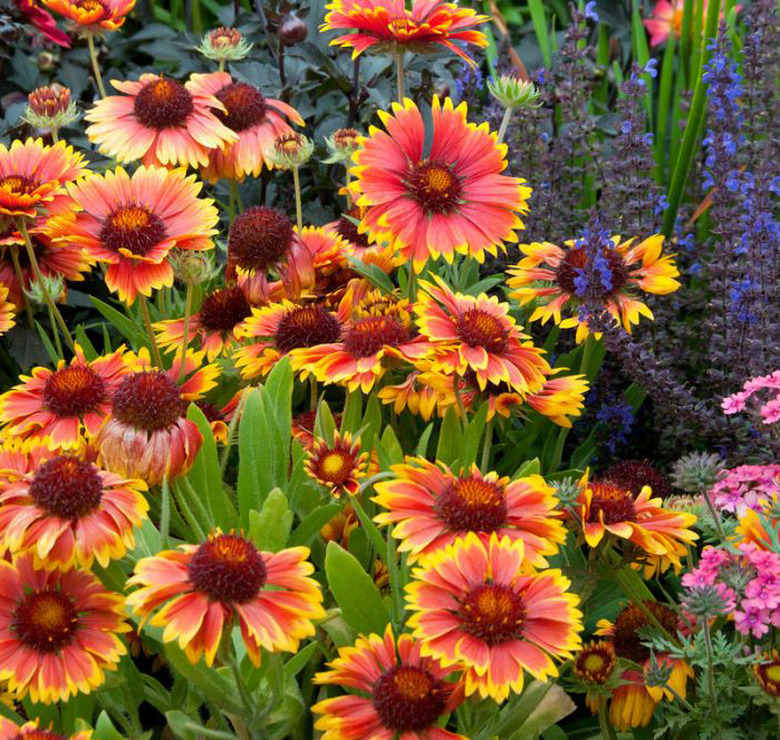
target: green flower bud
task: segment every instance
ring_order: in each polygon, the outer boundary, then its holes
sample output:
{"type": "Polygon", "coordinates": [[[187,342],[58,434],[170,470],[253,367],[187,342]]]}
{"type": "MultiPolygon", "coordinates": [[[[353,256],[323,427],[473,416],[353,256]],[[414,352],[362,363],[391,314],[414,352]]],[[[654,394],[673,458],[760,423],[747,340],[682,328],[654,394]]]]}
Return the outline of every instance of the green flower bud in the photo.
{"type": "Polygon", "coordinates": [[[233,28],[220,27],[205,34],[197,51],[207,58],[216,61],[238,61],[244,59],[254,46],[245,40],[241,32],[233,28]]]}
{"type": "Polygon", "coordinates": [[[357,140],[360,135],[354,128],[343,128],[337,130],[330,136],[325,139],[330,155],[323,163],[332,164],[340,162],[346,162],[350,160],[353,154],[359,147],[357,140]]]}
{"type": "Polygon", "coordinates": [[[287,169],[295,167],[299,167],[307,162],[313,151],[313,144],[308,138],[296,132],[291,131],[280,135],[275,138],[270,158],[275,165],[282,169],[287,169]]]}
{"type": "Polygon", "coordinates": [[[70,125],[76,121],[80,115],[75,105],[71,100],[71,93],[69,89],[54,82],[52,85],[38,88],[28,95],[28,104],[22,116],[23,120],[39,129],[58,129],[70,125]]]}
{"type": "Polygon", "coordinates": [[[539,99],[540,91],[529,81],[522,80],[512,75],[503,75],[499,78],[488,80],[488,87],[491,94],[504,108],[517,109],[527,109],[540,107],[542,103],[539,99]]]}

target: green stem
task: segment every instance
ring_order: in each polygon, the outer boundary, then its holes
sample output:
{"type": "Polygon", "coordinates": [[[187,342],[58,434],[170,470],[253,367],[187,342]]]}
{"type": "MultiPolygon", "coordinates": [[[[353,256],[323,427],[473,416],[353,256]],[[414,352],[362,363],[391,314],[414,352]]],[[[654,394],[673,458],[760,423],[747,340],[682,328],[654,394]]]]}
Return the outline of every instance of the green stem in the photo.
{"type": "Polygon", "coordinates": [[[183,333],[181,346],[180,363],[178,378],[178,382],[181,383],[185,374],[186,356],[189,343],[189,329],[193,289],[193,283],[188,279],[186,286],[184,316],[183,333]]]}
{"type": "Polygon", "coordinates": [[[396,53],[396,70],[397,86],[398,102],[402,104],[405,97],[405,83],[404,60],[404,51],[399,48],[396,53]]]}
{"type": "Polygon", "coordinates": [[[409,265],[410,269],[409,273],[408,290],[408,295],[409,301],[413,304],[416,300],[416,278],[417,278],[413,262],[410,262],[409,265]]]}
{"type": "Polygon", "coordinates": [[[709,512],[712,518],[721,543],[725,543],[726,539],[719,513],[713,503],[708,490],[702,490],[702,497],[705,502],[709,512]]]}
{"type": "Polygon", "coordinates": [[[50,307],[47,306],[49,318],[55,343],[57,353],[60,358],[64,360],[64,355],[61,344],[59,334],[57,330],[55,322],[55,318],[52,312],[50,307]]]}
{"type": "Polygon", "coordinates": [[[219,66],[218,71],[220,72],[224,72],[225,70],[225,60],[226,59],[222,58],[219,61],[219,66]]]}
{"type": "Polygon", "coordinates": [[[233,675],[247,718],[252,715],[252,704],[251,697],[248,692],[240,672],[240,669],[233,654],[228,652],[227,661],[233,675]]]}
{"type": "Polygon", "coordinates": [[[24,290],[24,278],[19,261],[18,254],[18,245],[10,245],[9,247],[16,277],[19,284],[23,302],[30,328],[34,328],[34,320],[32,308],[24,290]]]}
{"type": "Polygon", "coordinates": [[[296,210],[297,226],[299,234],[302,232],[303,226],[302,212],[301,191],[299,173],[299,167],[292,167],[293,174],[296,210]]]}
{"type": "Polygon", "coordinates": [[[50,133],[51,133],[52,141],[55,145],[59,140],[59,137],[57,128],[56,127],[52,127],[50,133]]]}
{"type": "Polygon", "coordinates": [[[492,443],[494,418],[492,418],[486,422],[485,435],[483,446],[480,469],[483,474],[488,473],[488,468],[492,443]]]}
{"type": "Polygon", "coordinates": [[[228,433],[225,446],[220,463],[220,473],[222,478],[224,478],[230,451],[233,444],[247,394],[245,390],[241,395],[232,419],[228,427],[228,433]]]}
{"type": "Polygon", "coordinates": [[[318,391],[317,382],[314,376],[310,374],[309,378],[310,392],[310,410],[316,412],[317,408],[318,400],[318,391]]]}
{"type": "Polygon", "coordinates": [[[702,621],[704,640],[707,653],[708,667],[707,682],[708,692],[714,713],[717,708],[714,679],[714,654],[709,621],[705,616],[702,621]]]}
{"type": "Polygon", "coordinates": [[[498,134],[497,143],[500,144],[503,142],[506,132],[513,110],[511,107],[507,107],[504,112],[500,126],[498,134]]]}
{"type": "Polygon", "coordinates": [[[599,704],[598,714],[599,722],[604,740],[616,740],[617,736],[613,727],[609,719],[608,708],[608,703],[605,697],[602,697],[599,704]]]}
{"type": "Polygon", "coordinates": [[[91,32],[87,37],[89,52],[95,79],[101,98],[106,98],[106,92],[100,70],[97,53],[94,42],[94,36],[91,32]]]}
{"type": "Polygon", "coordinates": [[[459,386],[459,376],[455,373],[453,376],[453,389],[457,404],[461,420],[462,427],[464,432],[466,431],[468,422],[467,423],[466,411],[463,402],[459,386]]]}
{"type": "Polygon", "coordinates": [[[153,329],[148,306],[148,299],[144,296],[139,294],[139,301],[142,315],[147,333],[149,337],[150,341],[152,355],[155,365],[159,368],[163,368],[162,360],[153,329]]]}
{"type": "Polygon", "coordinates": [[[67,326],[62,316],[52,298],[43,280],[27,228],[24,218],[19,218],[18,223],[20,232],[25,241],[25,245],[30,263],[32,269],[36,280],[46,303],[54,317],[56,324],[60,329],[65,340],[70,350],[75,352],[75,344],[71,336],[67,326]]]}

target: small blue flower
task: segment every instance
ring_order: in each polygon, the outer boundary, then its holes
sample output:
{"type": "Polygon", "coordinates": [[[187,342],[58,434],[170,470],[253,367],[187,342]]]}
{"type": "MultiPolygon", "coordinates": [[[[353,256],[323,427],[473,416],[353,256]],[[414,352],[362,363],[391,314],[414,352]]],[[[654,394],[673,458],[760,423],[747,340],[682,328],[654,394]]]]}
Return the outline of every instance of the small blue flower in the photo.
{"type": "Polygon", "coordinates": [[[621,132],[624,134],[628,134],[631,132],[632,128],[632,122],[629,120],[627,120],[622,123],[621,128],[621,132]]]}
{"type": "Polygon", "coordinates": [[[652,146],[654,138],[652,133],[648,131],[642,138],[643,143],[647,146],[652,146]]]}
{"type": "Polygon", "coordinates": [[[657,66],[658,68],[658,61],[655,59],[650,59],[647,63],[644,68],[644,73],[649,74],[651,78],[657,77],[658,73],[657,66]]]}
{"type": "Polygon", "coordinates": [[[599,16],[596,10],[596,4],[595,0],[592,0],[586,4],[584,12],[586,19],[590,19],[595,22],[599,22],[599,16]]]}

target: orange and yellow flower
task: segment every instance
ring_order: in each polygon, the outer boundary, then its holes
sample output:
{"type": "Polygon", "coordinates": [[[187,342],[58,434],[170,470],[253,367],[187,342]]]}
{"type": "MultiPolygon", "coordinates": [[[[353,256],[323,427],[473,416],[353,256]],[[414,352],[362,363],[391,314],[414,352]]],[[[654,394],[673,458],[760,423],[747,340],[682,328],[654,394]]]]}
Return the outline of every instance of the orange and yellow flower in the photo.
{"type": "Polygon", "coordinates": [[[127,15],[134,9],[136,0],[43,0],[44,4],[52,10],[70,20],[80,32],[87,34],[103,33],[119,29],[124,23],[127,15]]]}
{"type": "Polygon", "coordinates": [[[0,143],[0,216],[35,218],[44,208],[50,212],[58,210],[58,200],[67,199],[64,188],[66,184],[86,174],[83,155],[61,141],[52,146],[44,145],[42,139],[28,139],[23,142],[15,139],[9,149],[0,143]]]}
{"type": "Polygon", "coordinates": [[[127,651],[117,635],[130,629],[124,620],[124,600],[121,595],[107,591],[96,577],[87,571],[76,569],[66,571],[37,569],[32,554],[17,556],[12,562],[0,561],[0,680],[7,680],[9,689],[19,698],[29,695],[32,701],[48,704],[66,700],[78,693],[89,693],[103,683],[106,670],[115,670],[120,658],[127,651]]]}
{"type": "Polygon", "coordinates": [[[248,174],[258,178],[263,168],[273,169],[274,165],[270,158],[275,137],[293,131],[287,120],[302,126],[304,121],[296,110],[282,101],[265,97],[257,87],[248,83],[235,81],[227,71],[204,75],[192,75],[191,92],[204,98],[215,97],[224,108],[224,112],[220,109],[215,114],[220,121],[237,136],[237,140],[210,150],[208,164],[201,167],[201,176],[212,182],[222,178],[239,181],[243,181],[248,174]]]}
{"type": "Polygon", "coordinates": [[[224,632],[238,622],[247,653],[254,665],[260,666],[262,648],[270,652],[297,651],[300,641],[316,633],[312,621],[325,618],[320,587],[311,576],[314,569],[307,559],[310,550],[301,546],[272,553],[259,551],[251,541],[237,534],[224,534],[218,531],[200,545],[185,545],[139,560],[127,586],[141,586],[126,599],[135,613],[145,621],[151,613],[150,625],[164,627],[163,642],[177,641],[192,663],[197,663],[203,655],[207,665],[212,665],[224,632]]]}
{"type": "Polygon", "coordinates": [[[251,316],[236,328],[236,337],[252,341],[237,349],[234,354],[236,365],[244,379],[253,379],[267,374],[280,359],[288,354],[295,356],[298,351],[322,345],[330,346],[341,338],[342,328],[336,316],[319,304],[297,305],[285,299],[280,303],[274,303],[262,308],[253,308],[251,316]]]}
{"type": "Polygon", "coordinates": [[[123,346],[111,354],[88,361],[80,347],[76,344],[74,356],[67,365],[62,359],[55,370],[43,367],[32,368],[31,376],[20,375],[21,383],[0,396],[0,421],[4,426],[4,433],[18,437],[30,443],[45,443],[55,448],[74,449],[81,447],[85,441],[95,436],[110,408],[111,396],[129,370],[129,357],[123,346]]]}
{"type": "Polygon", "coordinates": [[[225,125],[217,115],[226,113],[225,105],[215,96],[203,89],[211,75],[194,74],[184,85],[163,75],[141,74],[138,81],[110,81],[122,95],[111,95],[96,102],[92,109],[85,114],[85,119],[92,124],[85,129],[89,140],[98,145],[100,151],[123,164],[141,159],[144,165],[199,167],[207,165],[212,152],[237,142],[240,136],[225,125]]]}
{"type": "Polygon", "coordinates": [[[540,475],[532,475],[511,481],[493,472],[484,475],[474,466],[456,476],[444,463],[431,463],[422,458],[409,458],[405,463],[392,466],[393,479],[374,484],[377,496],[372,499],[387,511],[375,516],[375,522],[394,526],[392,535],[401,541],[398,550],[409,553],[409,561],[413,562],[441,550],[469,532],[475,532],[486,547],[493,533],[511,540],[522,540],[525,546],[524,557],[535,567],[547,566],[546,556],[554,555],[565,540],[565,529],[556,510],[555,489],[547,485],[540,475]]]}
{"type": "Polygon", "coordinates": [[[343,329],[340,341],[303,348],[291,353],[291,365],[305,376],[312,374],[319,382],[343,384],[351,391],[361,388],[364,393],[369,393],[376,383],[385,373],[390,365],[402,361],[411,362],[422,357],[426,350],[413,335],[408,300],[397,300],[391,296],[384,296],[377,291],[371,291],[351,310],[351,317],[343,329]]]}
{"type": "Polygon", "coordinates": [[[374,52],[403,53],[408,50],[414,53],[435,53],[442,47],[448,49],[474,67],[474,61],[461,49],[460,44],[472,44],[483,49],[488,44],[487,37],[475,27],[489,20],[488,16],[477,14],[473,9],[460,7],[455,3],[438,0],[412,0],[411,9],[407,9],[405,0],[335,0],[325,7],[329,11],[325,16],[324,22],[320,27],[321,31],[334,31],[351,30],[355,31],[334,38],[330,44],[353,49],[352,58],[356,58],[369,48],[374,52]]]}
{"type": "Polygon", "coordinates": [[[552,658],[570,658],[579,647],[582,615],[578,608],[579,597],[567,591],[571,583],[557,569],[536,573],[524,558],[523,540],[513,541],[494,532],[486,545],[474,532],[426,559],[424,566],[413,570],[413,581],[406,586],[408,607],[413,613],[409,621],[415,637],[423,642],[422,653],[438,659],[446,666],[465,665],[465,691],[467,695],[478,693],[484,698],[491,697],[500,702],[506,699],[511,691],[522,692],[525,670],[541,682],[558,673],[552,658]]]}
{"type": "Polygon", "coordinates": [[[316,438],[307,453],[304,468],[307,474],[314,480],[329,489],[329,493],[335,498],[340,498],[345,494],[353,497],[358,493],[361,480],[367,476],[369,454],[361,451],[360,438],[353,439],[348,432],[340,433],[334,430],[332,442],[324,439],[316,438]]]}
{"type": "Polygon", "coordinates": [[[752,669],[756,680],[766,694],[775,699],[780,699],[780,656],[777,650],[773,650],[765,652],[759,656],[757,662],[752,665],[752,669]]]}
{"type": "Polygon", "coordinates": [[[9,291],[4,285],[0,284],[0,335],[11,329],[15,323],[15,313],[16,305],[9,300],[9,291]]]}
{"type": "MultiPolygon", "coordinates": [[[[588,259],[586,247],[573,241],[566,241],[564,249],[548,242],[521,244],[519,249],[526,256],[511,270],[507,285],[514,290],[508,294],[524,305],[532,301],[538,302],[529,320],[541,320],[542,324],[551,319],[563,328],[577,327],[576,339],[580,343],[588,334],[587,321],[583,321],[577,313],[582,301],[578,296],[576,280],[585,268],[588,259]],[[564,306],[572,315],[567,318],[562,317],[564,306]]],[[[653,320],[653,313],[637,296],[637,289],[652,294],[665,295],[676,291],[681,285],[675,278],[680,276],[674,262],[674,255],[662,255],[664,236],[655,234],[634,246],[634,238],[623,241],[617,235],[611,239],[612,247],[603,248],[602,256],[610,273],[608,282],[609,288],[603,287],[597,299],[615,320],[630,334],[642,315],[653,320]]]]}
{"type": "Polygon", "coordinates": [[[415,363],[415,367],[401,383],[383,386],[377,393],[378,398],[386,405],[393,404],[395,414],[400,414],[404,409],[408,409],[410,413],[421,416],[425,421],[429,421],[435,412],[442,416],[446,409],[456,404],[453,388],[453,381],[444,374],[432,372],[430,368],[431,363],[424,360],[415,363]]]}
{"type": "Polygon", "coordinates": [[[86,459],[67,454],[53,457],[34,471],[12,482],[0,484],[0,545],[14,553],[32,552],[35,557],[35,566],[50,570],[56,568],[65,570],[77,565],[89,569],[95,559],[104,568],[111,559],[119,559],[134,547],[133,527],[140,526],[148,510],[148,504],[143,494],[147,485],[141,480],[127,480],[101,469],[86,459]]]}
{"type": "Polygon", "coordinates": [[[679,544],[693,542],[699,537],[691,528],[697,519],[694,514],[664,509],[660,498],[652,498],[652,492],[649,486],[644,486],[638,495],[611,481],[589,482],[589,474],[587,470],[580,482],[580,494],[575,505],[579,507],[579,521],[586,543],[591,547],[596,547],[607,534],[630,541],[650,554],[670,558],[674,563],[680,552],[679,544]]]}
{"type": "Polygon", "coordinates": [[[419,273],[429,258],[436,259],[441,255],[450,263],[456,253],[468,254],[482,263],[485,252],[495,255],[497,248],[505,249],[504,242],[517,242],[516,230],[524,228],[518,214],[527,212],[527,201],[531,191],[521,179],[501,174],[506,167],[507,145],[497,143],[496,134],[490,132],[487,123],[478,126],[467,121],[465,102],[455,108],[448,97],[442,105],[435,96],[432,109],[433,135],[429,152],[424,152],[425,130],[421,113],[411,100],[405,99],[403,106],[393,102],[392,113],[378,112],[387,131],[370,127],[370,137],[360,137],[361,148],[352,156],[356,166],[349,171],[356,177],[349,187],[357,205],[366,208],[358,231],[367,232],[372,241],[388,241],[419,273]]]}
{"type": "Polygon", "coordinates": [[[311,711],[322,716],[315,721],[315,729],[322,731],[323,740],[358,740],[364,738],[388,740],[399,736],[407,740],[466,740],[465,736],[448,731],[439,725],[439,720],[456,709],[463,699],[462,685],[447,680],[453,669],[443,667],[440,662],[422,654],[421,643],[408,634],[394,638],[392,627],[388,625],[383,636],[376,634],[359,637],[354,646],[340,648],[338,657],[329,664],[330,670],[315,674],[315,684],[334,685],[357,692],[323,700],[313,706],[311,711]]]}
{"type": "Polygon", "coordinates": [[[166,371],[152,369],[148,351],[142,347],[131,373],[125,376],[113,394],[110,413],[93,440],[99,451],[99,463],[108,470],[125,477],[143,479],[149,486],[161,483],[164,477],[170,480],[187,473],[202,445],[203,438],[195,423],[186,417],[187,404],[199,399],[216,384],[219,368],[214,364],[203,365],[204,353],[188,350],[182,373],[181,355],[177,354],[170,369],[166,371]]]}
{"type": "Polygon", "coordinates": [[[141,166],[131,176],[121,167],[102,175],[92,175],[69,188],[70,195],[81,210],[73,220],[61,217],[51,219],[50,227],[53,238],[81,247],[94,259],[108,265],[105,278],[107,286],[124,301],[132,303],[138,294],[149,296],[153,290],[173,284],[173,270],[167,258],[171,249],[202,250],[212,249],[218,214],[212,200],[197,197],[203,187],[194,175],[187,177],[183,169],[174,170],[141,166]]]}
{"type": "Polygon", "coordinates": [[[82,730],[73,734],[67,735],[59,734],[51,730],[45,730],[41,728],[38,720],[29,721],[20,726],[8,719],[0,716],[0,740],[90,740],[92,737],[92,730],[82,730]]]}
{"type": "Polygon", "coordinates": [[[476,297],[453,292],[438,276],[434,276],[436,285],[424,281],[420,283],[422,290],[415,308],[419,330],[425,341],[423,347],[429,351],[433,370],[449,374],[464,375],[468,369],[473,371],[480,389],[484,389],[488,383],[496,384],[504,383],[523,395],[541,392],[545,385],[546,377],[552,370],[542,356],[543,350],[535,347],[509,314],[509,305],[484,294],[476,297]]]}
{"type": "MultiPolygon", "coordinates": [[[[251,307],[241,287],[234,285],[215,289],[205,296],[199,310],[189,317],[187,345],[191,344],[193,340],[198,339],[200,349],[205,351],[209,362],[222,355],[229,354],[238,338],[238,326],[251,315],[251,307]]],[[[173,351],[180,349],[183,341],[185,320],[183,318],[157,322],[154,327],[158,344],[161,349],[173,351]]]]}

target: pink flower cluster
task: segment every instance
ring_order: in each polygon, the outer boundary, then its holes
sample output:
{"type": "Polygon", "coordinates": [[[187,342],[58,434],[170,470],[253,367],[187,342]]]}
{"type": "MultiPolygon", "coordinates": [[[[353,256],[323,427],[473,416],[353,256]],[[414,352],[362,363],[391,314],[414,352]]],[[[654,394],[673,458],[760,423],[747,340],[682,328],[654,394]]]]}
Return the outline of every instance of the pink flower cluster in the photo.
{"type": "Polygon", "coordinates": [[[743,465],[726,471],[726,475],[714,485],[710,492],[710,496],[714,504],[720,511],[733,513],[741,518],[749,508],[755,511],[761,511],[766,503],[778,497],[780,493],[780,465],[743,465]]]}
{"type": "Polygon", "coordinates": [[[738,553],[719,547],[708,546],[704,548],[698,566],[682,577],[682,585],[689,589],[704,585],[716,586],[725,602],[727,611],[731,612],[737,629],[742,634],[751,634],[756,638],[760,638],[769,632],[771,626],[780,627],[780,556],[773,552],[761,550],[751,543],[738,545],[738,553]]]}
{"type": "Polygon", "coordinates": [[[744,383],[743,390],[725,398],[721,405],[725,414],[731,415],[744,411],[747,407],[747,401],[755,394],[760,391],[769,391],[769,396],[767,400],[758,403],[757,407],[764,424],[773,424],[780,421],[780,370],[776,370],[771,374],[750,379],[744,383]]]}

